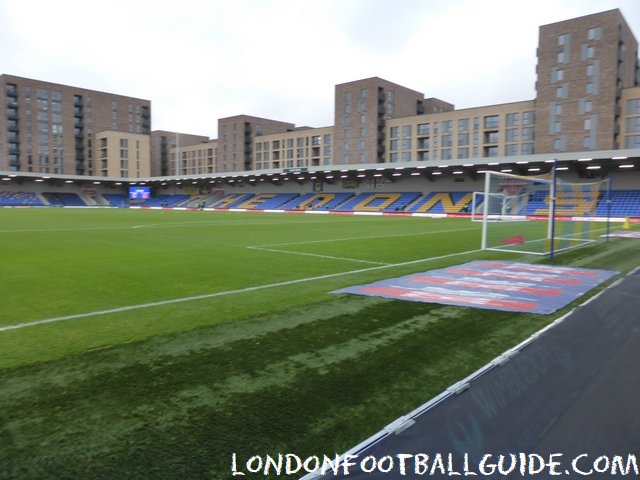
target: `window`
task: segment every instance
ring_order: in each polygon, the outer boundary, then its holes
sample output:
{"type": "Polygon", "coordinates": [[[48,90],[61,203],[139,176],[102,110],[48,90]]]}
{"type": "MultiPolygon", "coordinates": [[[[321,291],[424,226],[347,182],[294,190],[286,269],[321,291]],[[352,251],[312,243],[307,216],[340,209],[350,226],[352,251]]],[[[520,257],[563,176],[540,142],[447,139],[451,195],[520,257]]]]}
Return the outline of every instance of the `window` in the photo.
{"type": "Polygon", "coordinates": [[[570,40],[570,35],[569,33],[565,33],[558,36],[558,46],[566,46],[569,44],[570,40]]]}
{"type": "Polygon", "coordinates": [[[629,148],[629,149],[633,148],[635,149],[640,148],[640,135],[637,135],[633,136],[629,136],[625,138],[625,148],[629,148]]]}
{"type": "Polygon", "coordinates": [[[601,38],[601,27],[592,27],[594,28],[589,28],[587,32],[587,39],[592,41],[595,40],[600,40],[601,38]]]}
{"type": "Polygon", "coordinates": [[[519,114],[517,113],[508,113],[510,114],[506,114],[506,125],[509,126],[514,126],[518,125],[519,114]]]}
{"type": "Polygon", "coordinates": [[[563,84],[556,88],[556,98],[561,99],[567,99],[568,97],[568,85],[567,83],[563,83],[563,84]]]}
{"type": "Polygon", "coordinates": [[[535,120],[535,116],[533,111],[526,111],[522,113],[522,124],[525,125],[533,125],[535,120]]]}
{"type": "Polygon", "coordinates": [[[583,114],[592,112],[592,100],[580,99],[579,104],[579,114],[583,114]]]}
{"type": "Polygon", "coordinates": [[[391,138],[395,138],[399,137],[399,127],[391,127],[390,130],[390,136],[391,138]]]}
{"type": "Polygon", "coordinates": [[[531,127],[527,127],[522,129],[522,140],[526,141],[533,140],[534,138],[534,129],[531,127]]]}
{"type": "Polygon", "coordinates": [[[582,45],[581,56],[582,54],[582,60],[586,60],[592,58],[594,58],[595,54],[595,47],[593,46],[586,45],[582,45]]]}
{"type": "Polygon", "coordinates": [[[428,123],[424,123],[422,124],[418,124],[417,129],[418,127],[418,135],[428,135],[430,132],[430,124],[428,123]]]}
{"type": "Polygon", "coordinates": [[[505,140],[508,142],[517,142],[518,140],[518,129],[516,128],[510,128],[505,131],[506,136],[505,140]]]}
{"type": "Polygon", "coordinates": [[[458,145],[460,146],[469,145],[469,134],[467,133],[459,133],[458,136],[458,145]]]}
{"type": "Polygon", "coordinates": [[[403,126],[402,127],[402,137],[410,137],[412,133],[412,126],[410,125],[405,125],[403,126]]]}
{"type": "Polygon", "coordinates": [[[491,147],[486,147],[485,150],[485,157],[497,157],[499,152],[498,153],[498,148],[497,146],[493,146],[491,147]]]}
{"type": "Polygon", "coordinates": [[[491,116],[485,116],[484,119],[484,128],[495,128],[499,126],[499,117],[498,115],[495,115],[491,116]]]}
{"type": "Polygon", "coordinates": [[[632,118],[627,118],[626,121],[626,132],[632,133],[633,132],[640,132],[640,117],[636,117],[632,118]]]}
{"type": "Polygon", "coordinates": [[[584,130],[588,131],[591,130],[591,118],[588,118],[584,120],[584,130]]]}
{"type": "Polygon", "coordinates": [[[508,156],[517,156],[518,154],[518,145],[516,144],[508,144],[510,145],[505,145],[505,155],[508,156]]]}
{"type": "Polygon", "coordinates": [[[458,130],[461,131],[469,131],[470,124],[470,120],[469,118],[465,118],[463,119],[459,119],[458,122],[458,130]]]}
{"type": "Polygon", "coordinates": [[[443,121],[441,126],[443,134],[444,133],[448,133],[452,132],[453,126],[453,122],[450,120],[446,121],[443,121]]]}
{"type": "Polygon", "coordinates": [[[627,114],[631,115],[636,114],[640,114],[640,99],[628,99],[626,103],[627,114]]]}
{"type": "Polygon", "coordinates": [[[564,70],[561,68],[557,67],[553,67],[551,71],[551,82],[553,83],[558,81],[562,81],[564,78],[564,70]]]}
{"type": "Polygon", "coordinates": [[[485,142],[483,143],[492,144],[497,144],[499,141],[499,133],[497,132],[486,132],[485,135],[485,142]]]}

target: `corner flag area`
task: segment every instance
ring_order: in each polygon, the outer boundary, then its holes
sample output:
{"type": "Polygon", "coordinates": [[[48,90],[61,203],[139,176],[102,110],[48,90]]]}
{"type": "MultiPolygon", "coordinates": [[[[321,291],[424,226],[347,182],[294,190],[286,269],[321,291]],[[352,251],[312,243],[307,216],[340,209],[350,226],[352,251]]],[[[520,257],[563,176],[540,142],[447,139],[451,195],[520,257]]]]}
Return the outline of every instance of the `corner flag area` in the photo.
{"type": "Polygon", "coordinates": [[[348,293],[412,301],[530,313],[548,314],[558,310],[618,273],[614,271],[544,265],[504,261],[475,261],[465,264],[381,281],[366,285],[354,286],[338,290],[331,293],[348,293]]]}

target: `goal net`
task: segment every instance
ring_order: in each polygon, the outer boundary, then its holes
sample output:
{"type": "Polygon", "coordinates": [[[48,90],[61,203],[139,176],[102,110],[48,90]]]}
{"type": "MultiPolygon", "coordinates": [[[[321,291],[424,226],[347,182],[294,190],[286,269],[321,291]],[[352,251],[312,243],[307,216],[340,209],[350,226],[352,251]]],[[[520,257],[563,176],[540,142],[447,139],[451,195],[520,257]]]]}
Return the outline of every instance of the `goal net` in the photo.
{"type": "Polygon", "coordinates": [[[609,222],[608,205],[608,180],[587,183],[567,182],[553,177],[552,173],[539,176],[523,176],[491,171],[487,171],[485,179],[485,191],[473,193],[471,217],[473,221],[482,222],[482,249],[508,251],[551,256],[556,252],[581,246],[594,241],[604,222],[609,222]]]}

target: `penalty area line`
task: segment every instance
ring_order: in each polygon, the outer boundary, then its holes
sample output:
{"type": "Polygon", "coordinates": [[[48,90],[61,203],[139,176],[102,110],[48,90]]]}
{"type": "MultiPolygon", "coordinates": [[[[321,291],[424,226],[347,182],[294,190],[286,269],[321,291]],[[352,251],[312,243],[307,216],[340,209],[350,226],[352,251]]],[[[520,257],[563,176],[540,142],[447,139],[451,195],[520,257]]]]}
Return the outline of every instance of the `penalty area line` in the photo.
{"type": "Polygon", "coordinates": [[[376,270],[403,266],[439,260],[455,256],[465,255],[479,252],[482,249],[477,249],[468,251],[392,264],[387,264],[354,270],[298,279],[219,292],[148,303],[126,306],[103,310],[56,317],[0,327],[0,333],[13,330],[71,320],[125,312],[194,301],[213,298],[228,295],[239,294],[271,288],[321,280],[376,270]]]}

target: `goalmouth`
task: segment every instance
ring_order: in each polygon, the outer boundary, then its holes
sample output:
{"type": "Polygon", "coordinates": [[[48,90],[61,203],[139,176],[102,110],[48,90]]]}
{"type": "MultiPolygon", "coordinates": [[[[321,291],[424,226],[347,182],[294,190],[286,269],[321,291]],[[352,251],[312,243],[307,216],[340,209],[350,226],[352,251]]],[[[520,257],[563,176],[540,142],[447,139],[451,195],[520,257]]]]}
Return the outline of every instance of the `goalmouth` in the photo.
{"type": "Polygon", "coordinates": [[[481,249],[554,256],[555,252],[576,248],[595,241],[599,222],[606,222],[608,231],[610,204],[609,179],[593,182],[568,182],[558,179],[554,169],[548,175],[526,176],[490,171],[485,171],[485,188],[483,192],[473,192],[471,220],[482,223],[481,249]]]}

